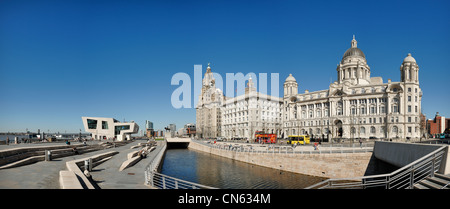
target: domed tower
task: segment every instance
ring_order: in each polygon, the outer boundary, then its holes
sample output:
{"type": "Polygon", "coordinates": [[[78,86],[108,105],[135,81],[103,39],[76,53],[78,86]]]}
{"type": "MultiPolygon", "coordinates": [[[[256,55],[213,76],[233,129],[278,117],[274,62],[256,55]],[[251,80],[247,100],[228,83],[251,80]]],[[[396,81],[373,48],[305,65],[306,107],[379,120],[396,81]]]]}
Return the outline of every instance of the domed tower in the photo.
{"type": "Polygon", "coordinates": [[[289,74],[289,75],[286,79],[284,83],[284,97],[288,97],[297,95],[298,89],[298,85],[295,78],[291,75],[293,74],[289,74]]]}
{"type": "Polygon", "coordinates": [[[418,75],[419,67],[416,62],[416,61],[411,55],[411,53],[408,53],[407,57],[404,59],[402,64],[400,68],[401,76],[401,82],[414,83],[418,84],[419,82],[418,75]]]}
{"type": "Polygon", "coordinates": [[[208,64],[205,75],[204,76],[203,82],[203,86],[210,86],[212,81],[214,80],[213,75],[211,71],[210,63],[208,63],[208,64]]]}
{"type": "Polygon", "coordinates": [[[357,41],[355,40],[355,36],[353,36],[353,40],[351,42],[351,47],[345,52],[341,61],[337,68],[338,79],[338,83],[342,83],[345,81],[349,81],[355,84],[361,84],[363,85],[370,84],[370,68],[367,64],[365,56],[361,49],[357,48],[357,41]]]}

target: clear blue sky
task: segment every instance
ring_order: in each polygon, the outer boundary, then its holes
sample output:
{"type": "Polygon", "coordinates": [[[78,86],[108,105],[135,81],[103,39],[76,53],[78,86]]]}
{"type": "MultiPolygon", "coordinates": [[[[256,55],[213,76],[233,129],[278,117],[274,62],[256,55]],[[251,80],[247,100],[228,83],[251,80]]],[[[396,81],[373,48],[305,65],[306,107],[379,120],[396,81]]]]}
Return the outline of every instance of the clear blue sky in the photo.
{"type": "Polygon", "coordinates": [[[423,112],[431,119],[438,110],[443,116],[450,117],[450,97],[449,93],[450,71],[450,5],[449,1],[281,1],[71,1],[41,1],[1,0],[0,8],[0,132],[9,131],[42,130],[76,132],[82,127],[81,116],[113,117],[119,120],[134,120],[143,128],[145,120],[153,121],[156,129],[175,122],[178,128],[188,122],[195,122],[195,109],[174,109],[169,98],[177,86],[170,85],[172,76],[178,72],[185,72],[193,77],[194,64],[202,64],[204,74],[207,63],[211,62],[212,70],[225,76],[225,73],[280,73],[280,88],[288,74],[292,73],[299,83],[299,92],[307,89],[311,91],[327,89],[331,80],[337,80],[336,67],[345,51],[349,48],[352,35],[356,35],[358,46],[365,53],[373,77],[382,76],[385,82],[390,78],[394,81],[400,81],[399,67],[408,53],[412,53],[419,65],[420,84],[424,94],[422,102],[423,112]]]}

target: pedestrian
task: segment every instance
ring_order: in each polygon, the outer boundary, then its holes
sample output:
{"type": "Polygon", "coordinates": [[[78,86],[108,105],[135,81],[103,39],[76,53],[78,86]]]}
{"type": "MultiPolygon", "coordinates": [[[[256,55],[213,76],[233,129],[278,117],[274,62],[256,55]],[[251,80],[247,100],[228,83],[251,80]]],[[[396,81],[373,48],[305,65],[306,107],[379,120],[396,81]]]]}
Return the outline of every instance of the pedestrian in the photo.
{"type": "Polygon", "coordinates": [[[6,145],[9,145],[9,137],[7,135],[6,141],[6,145]]]}
{"type": "Polygon", "coordinates": [[[362,148],[362,140],[360,139],[359,138],[360,148],[362,148]]]}

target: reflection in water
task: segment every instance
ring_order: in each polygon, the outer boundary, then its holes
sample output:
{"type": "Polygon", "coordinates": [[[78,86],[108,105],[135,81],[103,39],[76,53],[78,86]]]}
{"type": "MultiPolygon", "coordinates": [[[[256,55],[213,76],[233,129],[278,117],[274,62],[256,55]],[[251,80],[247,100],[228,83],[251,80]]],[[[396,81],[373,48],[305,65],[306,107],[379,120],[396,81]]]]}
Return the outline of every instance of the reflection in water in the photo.
{"type": "Polygon", "coordinates": [[[193,150],[185,149],[168,149],[165,156],[162,168],[161,173],[181,179],[201,184],[224,189],[293,189],[304,188],[326,179],[324,178],[311,176],[282,171],[278,170],[254,165],[242,162],[193,150]]]}

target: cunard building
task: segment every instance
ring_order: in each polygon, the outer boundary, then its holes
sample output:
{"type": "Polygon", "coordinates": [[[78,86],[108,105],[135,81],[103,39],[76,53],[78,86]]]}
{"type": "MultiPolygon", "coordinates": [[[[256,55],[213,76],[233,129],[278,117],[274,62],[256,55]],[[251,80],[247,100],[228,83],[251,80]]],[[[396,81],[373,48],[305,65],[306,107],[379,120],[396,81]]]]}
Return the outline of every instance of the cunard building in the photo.
{"type": "Polygon", "coordinates": [[[284,82],[284,92],[282,114],[284,136],[299,134],[307,134],[317,138],[343,138],[347,139],[364,138],[407,138],[416,139],[420,137],[420,118],[422,92],[419,85],[419,68],[414,58],[409,53],[400,65],[399,82],[392,82],[389,78],[386,84],[381,77],[371,77],[371,71],[363,51],[357,47],[357,42],[353,36],[350,49],[346,50],[340,62],[337,66],[337,80],[324,90],[311,92],[298,93],[298,84],[295,78],[290,74],[284,82]]]}

